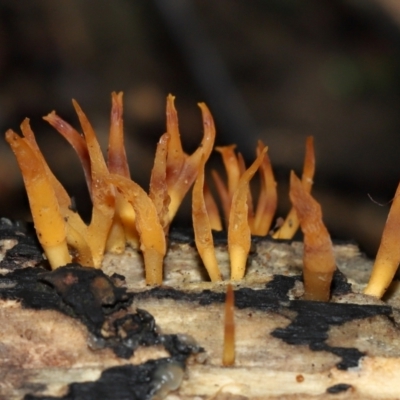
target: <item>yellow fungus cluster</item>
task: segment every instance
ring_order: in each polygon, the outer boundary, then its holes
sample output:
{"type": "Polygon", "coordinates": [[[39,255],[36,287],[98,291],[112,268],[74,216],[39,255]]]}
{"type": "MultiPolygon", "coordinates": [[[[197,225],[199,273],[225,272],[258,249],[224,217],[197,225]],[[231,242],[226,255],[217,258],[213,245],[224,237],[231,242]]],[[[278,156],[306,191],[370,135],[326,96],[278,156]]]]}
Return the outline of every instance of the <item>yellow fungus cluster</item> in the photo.
{"type": "MultiPolygon", "coordinates": [[[[211,280],[218,281],[222,279],[214,249],[212,230],[223,230],[223,224],[216,202],[205,182],[205,165],[214,147],[215,135],[214,121],[206,105],[200,102],[204,133],[202,142],[192,155],[186,154],[182,148],[176,111],[173,96],[167,96],[167,129],[158,142],[148,193],[131,179],[124,144],[122,93],[112,93],[112,103],[107,162],[104,158],[93,128],[77,102],[72,101],[80,122],[83,136],[54,112],[44,117],[74,148],[83,167],[93,206],[91,220],[88,226],[73,209],[69,195],[51,171],[40,151],[27,118],[21,125],[22,137],[11,130],[6,131],[6,139],[16,156],[25,184],[37,235],[52,268],[63,266],[72,260],[99,268],[106,251],[120,253],[124,251],[126,244],[141,250],[144,259],[146,282],[150,284],[161,284],[163,279],[163,261],[166,253],[169,227],[183,199],[193,185],[192,206],[193,225],[197,249],[211,280]]],[[[228,235],[228,249],[231,266],[231,280],[238,280],[244,277],[252,235],[265,236],[269,233],[277,205],[276,185],[266,146],[259,141],[255,160],[247,169],[240,153],[235,153],[235,145],[214,148],[221,154],[227,177],[227,184],[215,170],[211,172],[221,205],[228,235]],[[258,170],[260,177],[260,193],[255,207],[250,189],[250,181],[258,170]]],[[[304,236],[304,271],[305,299],[325,301],[329,299],[332,276],[336,268],[330,236],[322,221],[321,207],[311,195],[315,165],[313,138],[307,139],[303,173],[301,181],[292,171],[290,183],[290,196],[292,208],[284,222],[271,236],[276,239],[291,239],[300,225],[304,236]]],[[[400,189],[398,189],[388,219],[370,282],[364,293],[381,297],[391,282],[400,260],[400,253],[397,236],[400,214],[400,189]]]]}

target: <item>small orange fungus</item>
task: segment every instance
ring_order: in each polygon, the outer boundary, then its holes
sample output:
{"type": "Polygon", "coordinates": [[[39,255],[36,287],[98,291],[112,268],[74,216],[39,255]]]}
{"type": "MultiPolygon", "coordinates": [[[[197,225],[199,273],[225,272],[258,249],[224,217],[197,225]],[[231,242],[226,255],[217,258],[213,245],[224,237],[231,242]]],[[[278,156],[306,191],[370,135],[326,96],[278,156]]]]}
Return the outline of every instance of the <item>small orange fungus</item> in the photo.
{"type": "Polygon", "coordinates": [[[400,222],[400,184],[399,184],[396,191],[383,232],[380,245],[378,251],[374,264],[371,276],[367,286],[364,292],[365,294],[381,298],[391,283],[400,263],[400,248],[399,244],[400,238],[400,232],[399,228],[400,222]]]}
{"type": "Polygon", "coordinates": [[[37,154],[37,150],[30,146],[29,142],[24,138],[22,138],[10,129],[6,134],[6,139],[16,156],[23,175],[24,181],[28,196],[34,223],[38,238],[53,269],[66,264],[71,261],[67,246],[66,235],[66,223],[61,213],[58,203],[56,195],[40,156],[37,154]]]}
{"type": "Polygon", "coordinates": [[[153,285],[162,283],[163,272],[163,261],[166,251],[166,242],[163,228],[160,223],[155,205],[147,194],[139,185],[132,181],[119,175],[110,174],[106,181],[115,185],[127,201],[132,205],[136,215],[136,227],[140,237],[140,248],[143,253],[146,272],[146,283],[153,285]]]}
{"type": "Polygon", "coordinates": [[[218,263],[216,258],[212,233],[211,226],[204,197],[204,175],[205,159],[203,155],[200,165],[200,169],[193,188],[192,201],[192,210],[193,226],[194,230],[196,247],[212,281],[218,281],[222,280],[221,274],[219,270],[218,263]]]}
{"type": "Polygon", "coordinates": [[[322,216],[321,207],[311,195],[307,192],[302,183],[292,170],[290,182],[290,198],[298,216],[304,237],[303,274],[305,293],[305,299],[319,301],[328,301],[330,296],[330,288],[332,279],[336,266],[333,252],[333,248],[330,236],[322,220],[322,216]]]}
{"type": "Polygon", "coordinates": [[[247,258],[251,244],[251,235],[250,226],[248,220],[248,206],[247,204],[249,188],[249,183],[263,161],[267,148],[265,146],[260,152],[253,164],[246,170],[240,178],[233,196],[229,218],[228,237],[228,246],[231,268],[231,280],[239,280],[243,278],[245,273],[247,258]]]}
{"type": "MultiPolygon", "coordinates": [[[[261,189],[251,230],[253,235],[264,236],[268,234],[277,206],[277,190],[271,163],[267,152],[264,157],[264,158],[259,170],[261,181],[261,189]]],[[[259,140],[257,148],[257,156],[262,152],[264,147],[263,143],[259,140]]]]}

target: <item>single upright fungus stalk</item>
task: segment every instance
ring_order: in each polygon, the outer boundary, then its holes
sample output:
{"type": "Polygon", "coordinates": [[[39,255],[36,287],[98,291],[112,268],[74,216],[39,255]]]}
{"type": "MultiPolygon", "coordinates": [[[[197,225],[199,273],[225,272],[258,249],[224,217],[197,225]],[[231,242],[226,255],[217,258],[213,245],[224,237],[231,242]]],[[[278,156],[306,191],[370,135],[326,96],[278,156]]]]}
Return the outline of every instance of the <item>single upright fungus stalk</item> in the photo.
{"type": "Polygon", "coordinates": [[[333,252],[333,248],[330,236],[322,220],[322,214],[320,206],[306,190],[302,183],[292,170],[290,181],[290,198],[300,221],[301,227],[304,237],[303,274],[305,293],[305,299],[319,301],[328,301],[330,296],[330,288],[332,279],[336,266],[333,252]]]}
{"type": "MultiPolygon", "coordinates": [[[[303,187],[307,193],[311,193],[313,182],[313,178],[315,170],[315,155],[314,151],[313,136],[308,136],[306,142],[306,149],[303,169],[302,182],[303,187]]],[[[292,207],[283,224],[274,234],[273,237],[275,239],[291,239],[295,234],[300,224],[299,219],[297,215],[294,207],[292,207]]]]}
{"type": "Polygon", "coordinates": [[[235,359],[235,328],[234,313],[235,305],[234,296],[234,292],[231,284],[228,284],[227,287],[225,305],[224,335],[223,358],[222,362],[223,366],[230,366],[234,365],[235,359]]]}
{"type": "Polygon", "coordinates": [[[204,184],[204,192],[203,190],[205,204],[208,215],[210,222],[211,229],[217,231],[221,231],[223,230],[221,218],[219,212],[218,207],[210,190],[205,181],[204,184]]]}
{"type": "MultiPolygon", "coordinates": [[[[123,104],[122,100],[123,96],[122,92],[118,93],[112,92],[112,105],[110,119],[109,141],[108,145],[107,164],[109,173],[123,176],[130,179],[130,173],[124,143],[123,114],[123,104]]],[[[139,239],[135,224],[135,214],[132,206],[120,193],[115,192],[115,211],[105,250],[116,253],[122,253],[125,249],[126,242],[134,248],[138,248],[139,244],[139,239]]]]}
{"type": "MultiPolygon", "coordinates": [[[[260,173],[261,189],[251,230],[253,235],[264,236],[268,234],[277,206],[277,193],[276,184],[271,164],[268,154],[266,152],[264,158],[259,170],[260,173]]],[[[261,153],[264,147],[263,143],[259,140],[257,148],[257,156],[261,153]]]]}
{"type": "Polygon", "coordinates": [[[212,172],[214,181],[221,201],[225,219],[227,221],[229,221],[229,218],[233,195],[237,188],[241,174],[240,168],[238,159],[235,153],[236,145],[231,145],[227,146],[219,146],[214,149],[221,154],[224,165],[226,171],[227,179],[227,188],[217,172],[216,170],[212,172]]]}
{"type": "Polygon", "coordinates": [[[136,225],[140,238],[140,247],[143,253],[146,272],[146,283],[152,285],[156,284],[161,285],[163,276],[163,261],[166,251],[166,242],[163,228],[160,223],[155,205],[143,189],[136,183],[120,175],[110,174],[106,181],[115,185],[125,198],[132,205],[136,215],[136,225]]]}
{"type": "Polygon", "coordinates": [[[66,264],[72,260],[68,251],[66,236],[66,222],[61,214],[56,195],[40,156],[37,154],[37,150],[32,147],[26,139],[21,137],[11,130],[7,130],[6,139],[17,158],[18,163],[22,172],[37,235],[40,242],[52,268],[56,268],[66,264]]]}
{"type": "Polygon", "coordinates": [[[216,258],[213,239],[210,222],[204,196],[204,175],[205,159],[203,155],[199,172],[193,188],[192,197],[192,216],[196,247],[212,281],[218,281],[222,280],[221,274],[219,270],[218,263],[216,258]]]}
{"type": "Polygon", "coordinates": [[[381,298],[391,283],[400,263],[400,207],[400,184],[399,184],[396,191],[383,232],[380,245],[378,251],[374,264],[371,276],[368,284],[364,292],[365,294],[381,298]]]}
{"type": "Polygon", "coordinates": [[[83,130],[88,149],[91,164],[92,186],[91,190],[93,207],[92,211],[91,222],[88,227],[87,234],[87,241],[92,251],[93,260],[95,267],[100,267],[103,257],[108,236],[112,225],[115,208],[115,200],[113,188],[106,179],[109,173],[93,128],[77,102],[73,100],[73,104],[83,130]]]}
{"type": "Polygon", "coordinates": [[[169,138],[169,134],[165,133],[161,137],[157,146],[154,164],[151,175],[149,189],[149,196],[156,208],[158,217],[165,234],[169,233],[168,232],[170,220],[169,222],[168,212],[170,201],[170,197],[168,193],[168,187],[166,179],[167,167],[166,163],[169,138]]]}
{"type": "Polygon", "coordinates": [[[267,148],[265,146],[259,153],[256,159],[253,163],[243,174],[240,178],[232,199],[232,203],[229,217],[228,238],[228,246],[231,268],[231,280],[239,280],[243,278],[245,273],[247,259],[251,244],[251,233],[248,218],[248,202],[249,183],[263,161],[267,148]]]}

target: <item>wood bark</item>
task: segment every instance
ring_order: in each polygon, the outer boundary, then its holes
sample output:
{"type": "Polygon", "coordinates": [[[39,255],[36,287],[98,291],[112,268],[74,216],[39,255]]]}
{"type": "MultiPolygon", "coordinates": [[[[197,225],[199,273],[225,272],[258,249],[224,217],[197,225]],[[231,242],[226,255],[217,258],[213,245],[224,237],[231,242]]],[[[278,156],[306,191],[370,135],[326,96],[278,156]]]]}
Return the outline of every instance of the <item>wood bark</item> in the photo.
{"type": "MultiPolygon", "coordinates": [[[[2,250],[0,285],[0,398],[9,399],[70,399],[121,398],[146,399],[167,397],[171,399],[396,399],[400,390],[400,332],[398,326],[399,299],[395,283],[384,303],[360,294],[367,281],[373,263],[362,255],[355,244],[335,244],[334,249],[338,270],[333,281],[331,301],[327,303],[302,301],[303,287],[301,278],[302,258],[302,243],[253,238],[245,279],[234,284],[235,297],[236,361],[232,367],[222,367],[224,308],[226,281],[216,285],[206,281],[206,273],[193,244],[193,237],[183,232],[171,233],[168,254],[165,260],[164,285],[156,288],[145,287],[142,256],[128,247],[123,255],[106,255],[102,271],[84,268],[74,265],[49,272],[34,239],[26,229],[3,221],[0,225],[0,242],[2,250]]],[[[225,238],[219,236],[215,238],[218,259],[222,274],[226,279],[230,271],[225,238]]]]}

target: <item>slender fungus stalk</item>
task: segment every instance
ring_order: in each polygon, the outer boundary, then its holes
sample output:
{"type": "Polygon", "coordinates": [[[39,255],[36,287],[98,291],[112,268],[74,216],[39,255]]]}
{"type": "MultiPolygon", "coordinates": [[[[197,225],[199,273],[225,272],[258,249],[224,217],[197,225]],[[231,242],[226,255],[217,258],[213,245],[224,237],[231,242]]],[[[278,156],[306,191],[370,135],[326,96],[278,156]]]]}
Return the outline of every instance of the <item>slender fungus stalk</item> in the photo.
{"type": "Polygon", "coordinates": [[[400,248],[399,244],[400,240],[400,232],[399,228],[400,220],[400,184],[399,184],[396,191],[383,232],[381,241],[375,261],[370,279],[364,293],[365,294],[381,298],[391,283],[400,263],[400,248]]]}
{"type": "Polygon", "coordinates": [[[145,267],[146,283],[150,285],[161,285],[163,276],[163,261],[166,251],[166,242],[163,228],[159,221],[157,211],[155,206],[150,198],[142,188],[134,182],[124,177],[114,174],[110,174],[106,181],[115,185],[125,198],[128,201],[132,204],[136,215],[136,227],[140,237],[140,247],[143,253],[145,267]]]}
{"type": "Polygon", "coordinates": [[[88,228],[87,239],[92,250],[93,261],[95,267],[100,268],[107,240],[113,219],[115,207],[115,200],[112,187],[107,180],[109,173],[93,128],[77,102],[73,100],[73,104],[81,124],[85,136],[91,163],[92,185],[91,191],[92,195],[93,208],[91,222],[88,228]]]}
{"type": "Polygon", "coordinates": [[[222,231],[222,223],[217,205],[207,184],[204,181],[204,192],[203,190],[205,204],[207,211],[208,216],[210,221],[211,229],[217,231],[222,231]]]}
{"type": "Polygon", "coordinates": [[[217,171],[213,170],[212,169],[211,174],[222,206],[223,214],[225,221],[224,225],[227,227],[229,219],[230,208],[231,206],[231,200],[232,200],[230,196],[227,188],[225,184],[220,176],[217,171]]]}
{"type": "MultiPolygon", "coordinates": [[[[303,170],[302,180],[302,184],[304,188],[307,193],[311,193],[311,190],[313,182],[313,178],[315,170],[315,157],[313,141],[313,136],[308,136],[306,142],[306,149],[303,170]]],[[[292,207],[287,216],[283,224],[277,232],[273,236],[274,239],[291,239],[295,234],[300,224],[299,219],[297,215],[294,207],[292,207]]]]}
{"type": "Polygon", "coordinates": [[[232,197],[237,188],[241,174],[241,172],[239,162],[235,152],[236,145],[231,145],[227,146],[219,146],[214,148],[221,154],[225,169],[227,173],[228,183],[228,190],[230,197],[232,197]]]}
{"type": "Polygon", "coordinates": [[[168,209],[170,202],[170,197],[168,193],[168,188],[166,180],[166,169],[167,151],[169,138],[169,134],[165,132],[161,137],[157,146],[155,158],[150,180],[149,196],[153,202],[156,208],[159,220],[166,234],[168,233],[170,221],[168,215],[168,209]]]}
{"type": "MultiPolygon", "coordinates": [[[[117,174],[130,179],[130,173],[124,143],[123,114],[123,92],[118,93],[112,92],[112,101],[107,160],[108,171],[113,174],[117,174]]],[[[115,253],[122,253],[125,249],[125,244],[128,243],[134,248],[138,248],[139,237],[135,227],[135,214],[132,207],[118,191],[115,195],[115,211],[107,242],[106,250],[115,253]]]]}
{"type": "MultiPolygon", "coordinates": [[[[277,206],[277,193],[276,184],[271,164],[268,154],[267,152],[260,167],[261,187],[260,195],[257,204],[253,225],[251,228],[253,236],[254,235],[264,236],[268,234],[277,206]]],[[[263,143],[259,140],[257,148],[257,155],[261,152],[264,147],[263,143]]]]}
{"type": "Polygon", "coordinates": [[[244,172],[240,170],[239,162],[235,152],[236,145],[231,145],[227,146],[219,146],[214,149],[221,154],[224,165],[226,171],[227,179],[227,188],[217,172],[213,171],[212,175],[220,197],[221,198],[224,215],[226,221],[229,221],[229,218],[233,195],[237,188],[241,174],[244,172]]]}
{"type": "Polygon", "coordinates": [[[56,196],[40,157],[38,157],[35,150],[31,148],[27,141],[9,129],[6,133],[6,140],[10,145],[16,157],[23,176],[24,181],[27,192],[34,223],[38,238],[40,242],[52,268],[55,269],[72,261],[68,251],[66,236],[66,223],[60,212],[56,196]]]}
{"type": "Polygon", "coordinates": [[[110,127],[108,148],[107,163],[109,172],[113,174],[118,174],[127,178],[130,178],[130,173],[124,143],[123,113],[123,105],[122,101],[123,97],[123,92],[118,93],[112,92],[112,104],[110,120],[110,127]]]}
{"type": "Polygon", "coordinates": [[[204,198],[204,172],[205,160],[203,155],[200,167],[199,172],[193,188],[192,199],[192,212],[193,226],[195,237],[195,241],[197,249],[210,277],[213,282],[222,280],[221,274],[219,270],[218,263],[216,258],[211,226],[204,198]]]}
{"type": "Polygon", "coordinates": [[[332,279],[336,266],[333,252],[333,248],[330,236],[322,220],[322,216],[321,207],[305,189],[302,183],[292,170],[290,181],[290,198],[299,218],[304,238],[303,274],[305,293],[304,299],[318,301],[328,301],[330,296],[330,288],[332,279]]]}
{"type": "MultiPolygon", "coordinates": [[[[253,224],[254,226],[254,212],[253,201],[251,192],[250,187],[247,193],[247,198],[248,218],[248,222],[252,233],[253,235],[252,228],[253,224]]],[[[246,169],[245,162],[243,157],[241,153],[238,153],[237,158],[240,171],[240,176],[241,176],[245,173],[246,169]]]]}
{"type": "Polygon", "coordinates": [[[268,147],[264,147],[253,163],[240,178],[237,188],[233,196],[229,219],[228,238],[228,248],[231,266],[231,280],[239,280],[243,278],[245,273],[247,257],[250,250],[251,242],[251,233],[248,221],[248,208],[247,203],[249,187],[249,182],[260,166],[268,147]]]}
{"type": "Polygon", "coordinates": [[[231,284],[227,284],[227,288],[225,306],[225,312],[224,335],[223,360],[222,361],[223,366],[230,366],[234,365],[235,359],[235,332],[234,309],[234,292],[231,284]]]}

